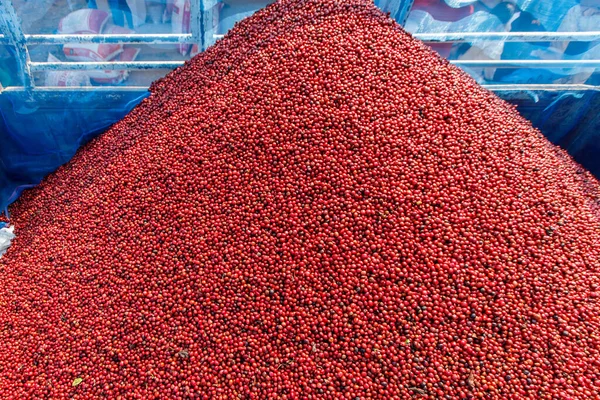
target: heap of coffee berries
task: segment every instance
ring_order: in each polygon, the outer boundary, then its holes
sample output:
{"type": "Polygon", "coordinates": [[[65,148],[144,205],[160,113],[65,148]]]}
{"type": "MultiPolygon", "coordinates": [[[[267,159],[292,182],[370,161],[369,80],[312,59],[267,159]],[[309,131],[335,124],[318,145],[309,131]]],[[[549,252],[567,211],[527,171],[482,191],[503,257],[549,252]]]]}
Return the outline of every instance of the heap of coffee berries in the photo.
{"type": "Polygon", "coordinates": [[[17,238],[0,262],[0,398],[280,399],[593,399],[600,393],[600,183],[547,140],[514,110],[405,32],[367,0],[281,0],[240,23],[221,41],[152,86],[151,96],[10,208],[17,238]]]}

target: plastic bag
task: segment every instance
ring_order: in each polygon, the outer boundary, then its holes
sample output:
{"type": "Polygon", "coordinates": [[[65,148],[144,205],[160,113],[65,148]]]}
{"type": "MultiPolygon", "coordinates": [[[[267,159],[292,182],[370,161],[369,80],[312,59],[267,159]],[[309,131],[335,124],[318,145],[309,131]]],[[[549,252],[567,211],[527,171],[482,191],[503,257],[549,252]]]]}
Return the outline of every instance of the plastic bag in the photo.
{"type": "Polygon", "coordinates": [[[59,32],[63,34],[72,34],[76,33],[83,34],[96,34],[100,33],[110,17],[105,11],[94,9],[83,9],[72,12],[62,19],[60,20],[58,28],[59,32]]]}
{"type": "MultiPolygon", "coordinates": [[[[504,31],[503,25],[498,18],[485,12],[479,11],[462,18],[455,21],[450,21],[436,20],[428,11],[416,10],[410,13],[405,26],[406,30],[412,33],[435,33],[458,32],[500,32],[504,31]]],[[[500,59],[505,42],[482,39],[477,39],[468,43],[473,47],[477,47],[481,50],[482,54],[491,59],[500,59]]]]}
{"type": "MultiPolygon", "coordinates": [[[[92,86],[89,77],[85,71],[47,71],[45,77],[45,86],[68,87],[75,87],[92,86]]],[[[49,54],[47,60],[49,62],[57,62],[60,60],[51,54],[49,54]]]]}
{"type": "MultiPolygon", "coordinates": [[[[128,76],[128,70],[97,70],[95,71],[89,71],[88,73],[90,77],[95,83],[104,84],[118,84],[123,82],[128,76]]],[[[139,53],[141,49],[133,47],[127,47],[120,53],[116,60],[117,61],[134,61],[139,53]]]]}
{"type": "Polygon", "coordinates": [[[97,61],[99,62],[112,60],[123,51],[123,45],[119,44],[110,44],[104,43],[100,44],[96,43],[87,44],[81,43],[74,43],[72,44],[65,44],[63,48],[63,53],[68,60],[75,61],[80,61],[84,62],[89,61],[97,61]]]}
{"type": "Polygon", "coordinates": [[[5,254],[6,250],[10,247],[12,240],[16,237],[14,233],[14,226],[9,226],[11,227],[4,227],[0,228],[0,258],[5,254]]]}

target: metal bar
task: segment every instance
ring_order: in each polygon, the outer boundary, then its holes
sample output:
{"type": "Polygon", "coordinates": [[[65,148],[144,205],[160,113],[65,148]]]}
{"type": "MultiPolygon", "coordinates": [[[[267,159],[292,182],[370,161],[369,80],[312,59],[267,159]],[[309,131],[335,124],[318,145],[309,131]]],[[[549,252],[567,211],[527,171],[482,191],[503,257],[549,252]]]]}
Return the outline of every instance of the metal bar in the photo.
{"type": "Polygon", "coordinates": [[[8,39],[8,43],[14,46],[16,55],[17,66],[23,83],[26,88],[32,88],[35,83],[30,68],[30,58],[26,43],[26,40],[21,28],[19,21],[11,1],[0,1],[0,29],[4,33],[3,38],[8,39]]]}
{"type": "Polygon", "coordinates": [[[463,67],[484,67],[507,68],[600,68],[600,60],[453,60],[449,63],[463,67]]]}
{"type": "Polygon", "coordinates": [[[174,69],[184,64],[184,61],[136,61],[120,62],[114,61],[116,62],[31,62],[30,64],[32,72],[45,71],[87,70],[138,70],[161,69],[174,69]]]}
{"type": "MultiPolygon", "coordinates": [[[[413,37],[428,43],[441,42],[466,42],[483,39],[488,40],[499,40],[509,42],[545,42],[568,41],[593,41],[600,40],[600,31],[591,31],[587,32],[475,32],[467,33],[459,32],[437,33],[419,33],[413,34],[413,37]]],[[[214,34],[212,38],[220,39],[226,35],[220,34],[214,34]]]]}
{"type": "MultiPolygon", "coordinates": [[[[147,86],[86,86],[82,87],[76,86],[69,87],[57,86],[39,86],[31,89],[31,91],[35,93],[42,92],[87,92],[91,93],[102,92],[113,92],[117,91],[134,92],[143,92],[148,91],[149,87],[147,86]]],[[[2,90],[2,93],[22,92],[26,90],[23,86],[8,86],[2,90]]]]}
{"type": "Polygon", "coordinates": [[[459,32],[437,33],[416,33],[412,36],[425,42],[467,42],[475,40],[489,40],[515,42],[544,42],[567,41],[593,41],[600,40],[600,31],[590,31],[586,32],[459,32]]]}
{"type": "MultiPolygon", "coordinates": [[[[28,34],[24,35],[28,45],[40,45],[49,44],[47,45],[74,43],[113,43],[136,44],[146,44],[195,43],[192,34],[130,34],[126,35],[122,34],[83,34],[79,35],[69,34],[28,34]]],[[[0,34],[0,44],[9,44],[9,39],[4,35],[0,34]]],[[[218,35],[214,34],[212,38],[219,39],[225,35],[218,35]]]]}
{"type": "Polygon", "coordinates": [[[198,25],[198,29],[200,33],[200,43],[198,44],[200,53],[207,49],[206,30],[205,24],[206,16],[204,0],[196,0],[199,5],[199,14],[197,23],[198,25]]]}
{"type": "MultiPolygon", "coordinates": [[[[30,62],[30,68],[32,72],[44,71],[81,70],[119,70],[123,69],[134,70],[163,69],[174,69],[184,64],[184,61],[140,61],[118,62],[30,62]]],[[[521,68],[600,68],[600,60],[452,60],[451,63],[458,66],[469,67],[521,68]]]]}
{"type": "MultiPolygon", "coordinates": [[[[490,84],[486,85],[481,85],[485,88],[492,91],[600,91],[600,86],[596,86],[583,84],[490,84]]],[[[85,92],[91,93],[100,92],[144,92],[148,90],[148,86],[98,86],[76,87],[55,87],[47,86],[45,87],[36,87],[30,90],[33,92],[85,92]]],[[[10,86],[3,89],[2,93],[22,92],[27,90],[21,86],[10,86]]]]}
{"type": "Polygon", "coordinates": [[[56,44],[79,43],[119,43],[142,44],[140,43],[155,44],[184,43],[193,43],[193,38],[191,34],[96,34],[83,34],[79,35],[69,34],[70,35],[62,34],[52,35],[38,34],[33,35],[25,35],[27,40],[27,44],[31,45],[36,44],[56,44]]]}
{"type": "Polygon", "coordinates": [[[486,85],[482,85],[485,89],[496,92],[503,91],[600,91],[600,86],[581,84],[490,84],[486,85]]]}
{"type": "MultiPolygon", "coordinates": [[[[446,42],[467,42],[477,40],[491,40],[511,42],[533,42],[578,41],[583,42],[600,40],[600,31],[591,31],[587,32],[479,32],[463,33],[459,32],[439,33],[417,33],[412,36],[427,43],[446,42]]],[[[24,34],[27,45],[40,44],[91,43],[147,43],[151,44],[186,43],[196,43],[193,34],[114,34],[110,35],[102,34],[83,34],[79,35],[69,34],[24,34]]],[[[11,41],[7,35],[0,35],[0,44],[6,44],[11,41]]],[[[214,34],[213,38],[220,39],[225,36],[221,34],[214,34]]]]}
{"type": "Polygon", "coordinates": [[[201,17],[202,19],[201,4],[202,0],[190,0],[190,13],[191,17],[190,24],[190,28],[194,43],[202,47],[202,39],[203,33],[201,27],[201,17]]]}

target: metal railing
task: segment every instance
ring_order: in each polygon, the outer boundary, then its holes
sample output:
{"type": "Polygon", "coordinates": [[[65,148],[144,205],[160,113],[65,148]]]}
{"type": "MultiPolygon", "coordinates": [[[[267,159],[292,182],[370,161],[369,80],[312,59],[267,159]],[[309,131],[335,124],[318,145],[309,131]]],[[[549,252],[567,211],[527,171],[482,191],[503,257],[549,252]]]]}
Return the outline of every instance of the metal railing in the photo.
{"type": "MultiPolygon", "coordinates": [[[[79,70],[124,70],[172,69],[183,65],[185,61],[129,61],[123,62],[119,61],[109,62],[29,62],[31,72],[46,71],[79,70]]],[[[452,60],[449,62],[457,66],[474,67],[515,68],[600,68],[600,60],[452,60]]]]}
{"type": "MultiPolygon", "coordinates": [[[[23,34],[26,45],[48,45],[74,43],[109,43],[132,44],[147,44],[196,43],[192,34],[23,34]]],[[[12,44],[8,37],[0,34],[0,44],[12,44]]]]}
{"type": "MultiPolygon", "coordinates": [[[[74,43],[108,43],[131,44],[177,44],[182,43],[197,44],[201,51],[205,51],[207,42],[204,34],[203,19],[203,0],[191,1],[190,7],[191,21],[189,34],[47,34],[24,34],[11,0],[0,0],[0,45],[8,45],[14,47],[17,60],[18,73],[27,90],[35,89],[35,80],[32,72],[66,70],[76,70],[153,69],[173,69],[184,62],[152,61],[124,63],[114,62],[58,62],[54,63],[32,62],[29,56],[28,45],[48,45],[74,43]]],[[[0,93],[7,91],[13,91],[13,87],[4,88],[0,87],[0,93]]],[[[126,90],[127,86],[115,86],[114,90],[126,90]]],[[[67,87],[55,87],[55,90],[65,90],[67,87]]]]}
{"type": "Polygon", "coordinates": [[[34,84],[34,80],[30,70],[30,59],[26,41],[18,20],[16,13],[10,1],[0,1],[0,29],[3,33],[3,36],[9,39],[11,45],[14,46],[16,57],[16,61],[19,75],[25,87],[30,89],[34,84]]]}
{"type": "MultiPolygon", "coordinates": [[[[172,69],[182,65],[184,61],[75,62],[32,62],[29,56],[28,45],[51,45],[73,43],[163,44],[198,44],[201,51],[205,50],[208,42],[204,35],[203,18],[203,1],[199,0],[191,2],[191,34],[100,34],[96,35],[84,34],[71,35],[63,34],[24,34],[22,30],[15,11],[10,1],[0,0],[0,44],[13,46],[15,50],[18,72],[24,85],[4,88],[2,92],[29,91],[86,91],[90,90],[117,91],[146,90],[146,87],[116,86],[94,87],[90,88],[46,87],[36,88],[33,73],[44,71],[83,70],[133,70],[172,69]]],[[[600,30],[590,32],[484,32],[420,33],[412,36],[427,43],[460,43],[483,39],[493,41],[518,42],[542,42],[571,41],[590,42],[600,40],[600,30]]],[[[504,68],[600,68],[600,60],[452,60],[453,64],[464,67],[504,68]]],[[[580,84],[566,85],[555,84],[535,85],[508,84],[483,85],[491,90],[499,91],[524,90],[600,90],[600,87],[580,84]]],[[[213,35],[211,39],[220,39],[225,35],[213,35]]]]}

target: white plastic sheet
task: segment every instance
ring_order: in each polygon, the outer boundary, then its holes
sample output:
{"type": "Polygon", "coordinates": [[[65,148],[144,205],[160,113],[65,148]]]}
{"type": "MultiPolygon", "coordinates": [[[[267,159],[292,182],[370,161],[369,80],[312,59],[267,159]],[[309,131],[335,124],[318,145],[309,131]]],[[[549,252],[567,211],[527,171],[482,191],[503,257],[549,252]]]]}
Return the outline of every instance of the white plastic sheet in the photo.
{"type": "Polygon", "coordinates": [[[4,256],[3,255],[10,246],[13,239],[16,237],[14,233],[14,226],[9,226],[11,227],[5,227],[1,229],[0,230],[0,257],[4,256]]]}

